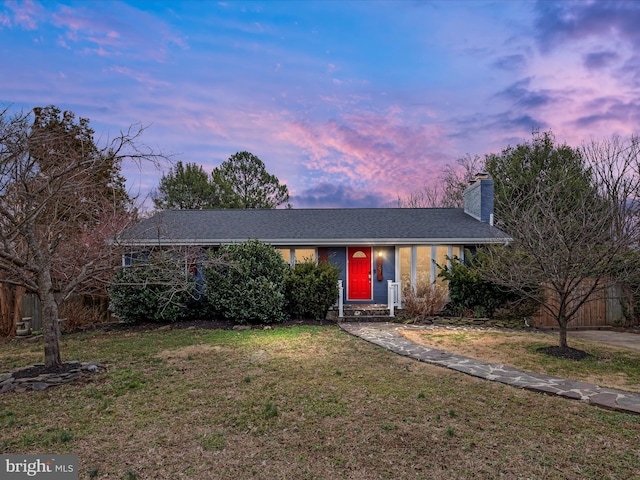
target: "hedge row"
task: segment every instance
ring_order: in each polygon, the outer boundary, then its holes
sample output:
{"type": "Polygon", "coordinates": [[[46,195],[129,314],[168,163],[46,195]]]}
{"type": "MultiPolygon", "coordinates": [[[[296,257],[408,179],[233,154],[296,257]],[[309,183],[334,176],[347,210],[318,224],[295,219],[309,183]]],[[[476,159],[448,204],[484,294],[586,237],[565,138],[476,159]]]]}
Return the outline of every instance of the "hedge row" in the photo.
{"type": "Polygon", "coordinates": [[[166,252],[158,253],[118,272],[109,288],[110,308],[117,317],[126,322],[151,321],[170,322],[193,318],[221,319],[241,324],[264,324],[284,322],[288,319],[323,319],[338,297],[337,284],[340,272],[329,263],[304,262],[291,268],[270,245],[254,240],[248,242],[223,246],[203,260],[197,270],[185,274],[184,257],[166,252]]]}

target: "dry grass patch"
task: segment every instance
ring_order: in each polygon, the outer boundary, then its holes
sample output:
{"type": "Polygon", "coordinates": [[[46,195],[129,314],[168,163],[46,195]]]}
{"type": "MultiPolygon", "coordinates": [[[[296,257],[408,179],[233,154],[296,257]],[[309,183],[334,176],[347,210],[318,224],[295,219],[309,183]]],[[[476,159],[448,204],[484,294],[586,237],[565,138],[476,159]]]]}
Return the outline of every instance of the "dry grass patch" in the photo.
{"type": "Polygon", "coordinates": [[[591,383],[605,387],[615,388],[640,393],[640,357],[639,353],[613,347],[609,347],[582,340],[571,339],[571,346],[590,353],[590,358],[577,362],[573,360],[552,357],[536,351],[538,348],[557,344],[558,338],[557,333],[529,333],[494,331],[430,329],[428,330],[404,330],[400,333],[406,338],[414,342],[428,347],[462,355],[489,363],[502,364],[532,372],[548,374],[591,383]]]}
{"type": "MultiPolygon", "coordinates": [[[[109,364],[109,372],[82,384],[69,384],[53,390],[0,396],[0,453],[75,453],[80,457],[80,478],[119,479],[354,479],[560,479],[638,478],[640,463],[637,447],[640,437],[640,417],[597,409],[586,404],[532,393],[400,357],[331,327],[300,327],[242,332],[200,330],[65,335],[63,355],[81,360],[96,359],[109,364]]],[[[0,372],[19,347],[13,343],[0,352],[0,372]]]]}
{"type": "Polygon", "coordinates": [[[219,353],[223,351],[223,347],[216,345],[199,344],[201,345],[191,345],[175,349],[161,351],[157,356],[160,359],[167,361],[179,362],[185,360],[191,360],[197,357],[200,357],[214,353],[219,353]]]}

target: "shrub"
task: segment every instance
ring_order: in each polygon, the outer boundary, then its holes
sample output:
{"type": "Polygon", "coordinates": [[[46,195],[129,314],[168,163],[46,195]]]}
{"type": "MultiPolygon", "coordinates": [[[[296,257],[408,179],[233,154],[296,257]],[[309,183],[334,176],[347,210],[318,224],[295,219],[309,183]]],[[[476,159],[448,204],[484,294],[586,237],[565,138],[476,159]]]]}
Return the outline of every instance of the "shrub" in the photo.
{"type": "Polygon", "coordinates": [[[150,321],[164,322],[181,320],[187,316],[189,304],[194,301],[197,293],[195,278],[185,273],[183,260],[173,257],[172,252],[159,252],[148,259],[131,266],[124,268],[117,272],[108,289],[110,300],[109,309],[123,322],[150,321]]]}
{"type": "Polygon", "coordinates": [[[294,266],[286,277],[286,284],[287,312],[291,318],[319,320],[325,318],[330,307],[335,303],[338,296],[339,269],[327,262],[317,264],[313,261],[308,260],[294,266]]]}
{"type": "Polygon", "coordinates": [[[285,320],[285,276],[289,267],[280,254],[269,245],[255,240],[251,240],[243,243],[222,246],[214,255],[218,259],[204,269],[205,285],[205,295],[212,311],[218,317],[241,324],[277,323],[285,320]]]}
{"type": "Polygon", "coordinates": [[[109,320],[108,303],[107,297],[96,297],[85,295],[77,295],[61,303],[58,309],[58,317],[66,320],[60,324],[62,332],[72,332],[89,326],[108,321],[109,320]]]}
{"type": "Polygon", "coordinates": [[[419,320],[429,316],[433,316],[441,311],[447,303],[447,288],[444,286],[432,284],[429,282],[420,282],[416,287],[416,291],[412,288],[406,288],[403,293],[403,313],[419,320]]]}
{"type": "Polygon", "coordinates": [[[449,296],[450,302],[448,307],[457,315],[472,315],[478,317],[492,317],[496,309],[507,303],[518,299],[517,295],[491,282],[484,280],[480,274],[479,270],[482,260],[481,254],[474,256],[469,255],[470,259],[466,264],[457,257],[450,258],[450,266],[444,266],[438,275],[449,282],[449,296]]]}

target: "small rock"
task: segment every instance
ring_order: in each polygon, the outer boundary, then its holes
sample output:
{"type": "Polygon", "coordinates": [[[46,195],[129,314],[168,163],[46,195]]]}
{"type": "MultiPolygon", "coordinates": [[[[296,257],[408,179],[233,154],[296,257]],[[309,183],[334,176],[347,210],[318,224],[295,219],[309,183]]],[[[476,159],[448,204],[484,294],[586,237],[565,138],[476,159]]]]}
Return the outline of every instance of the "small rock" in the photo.
{"type": "Polygon", "coordinates": [[[31,388],[35,391],[40,391],[45,389],[49,387],[50,386],[49,383],[43,382],[36,382],[31,385],[31,388]]]}
{"type": "Polygon", "coordinates": [[[0,393],[4,393],[12,391],[16,388],[15,384],[11,381],[11,382],[4,383],[0,389],[0,393]]]}

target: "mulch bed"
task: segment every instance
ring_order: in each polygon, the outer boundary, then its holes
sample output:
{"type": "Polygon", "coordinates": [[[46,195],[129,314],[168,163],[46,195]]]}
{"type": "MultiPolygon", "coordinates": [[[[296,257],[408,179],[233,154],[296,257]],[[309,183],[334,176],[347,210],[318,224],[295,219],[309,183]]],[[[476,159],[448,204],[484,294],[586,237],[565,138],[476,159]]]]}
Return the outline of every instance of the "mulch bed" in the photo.
{"type": "Polygon", "coordinates": [[[579,361],[592,356],[585,351],[569,347],[551,346],[547,347],[541,347],[537,349],[538,352],[543,353],[547,355],[559,358],[564,358],[579,361]]]}
{"type": "MultiPolygon", "coordinates": [[[[161,329],[186,329],[190,328],[232,330],[239,325],[230,321],[210,320],[187,320],[171,323],[146,322],[126,323],[119,322],[109,323],[104,323],[94,324],[82,330],[85,331],[91,331],[95,330],[108,331],[143,331],[161,329]]],[[[335,325],[335,321],[325,320],[288,320],[290,321],[265,325],[251,325],[251,329],[263,329],[266,327],[276,328],[306,325],[320,326],[335,325]]]]}
{"type": "Polygon", "coordinates": [[[16,379],[25,378],[34,378],[39,376],[43,374],[61,374],[68,373],[73,370],[77,370],[79,367],[78,363],[64,363],[59,367],[46,367],[43,365],[37,365],[24,369],[18,371],[13,373],[12,377],[16,379]]]}

